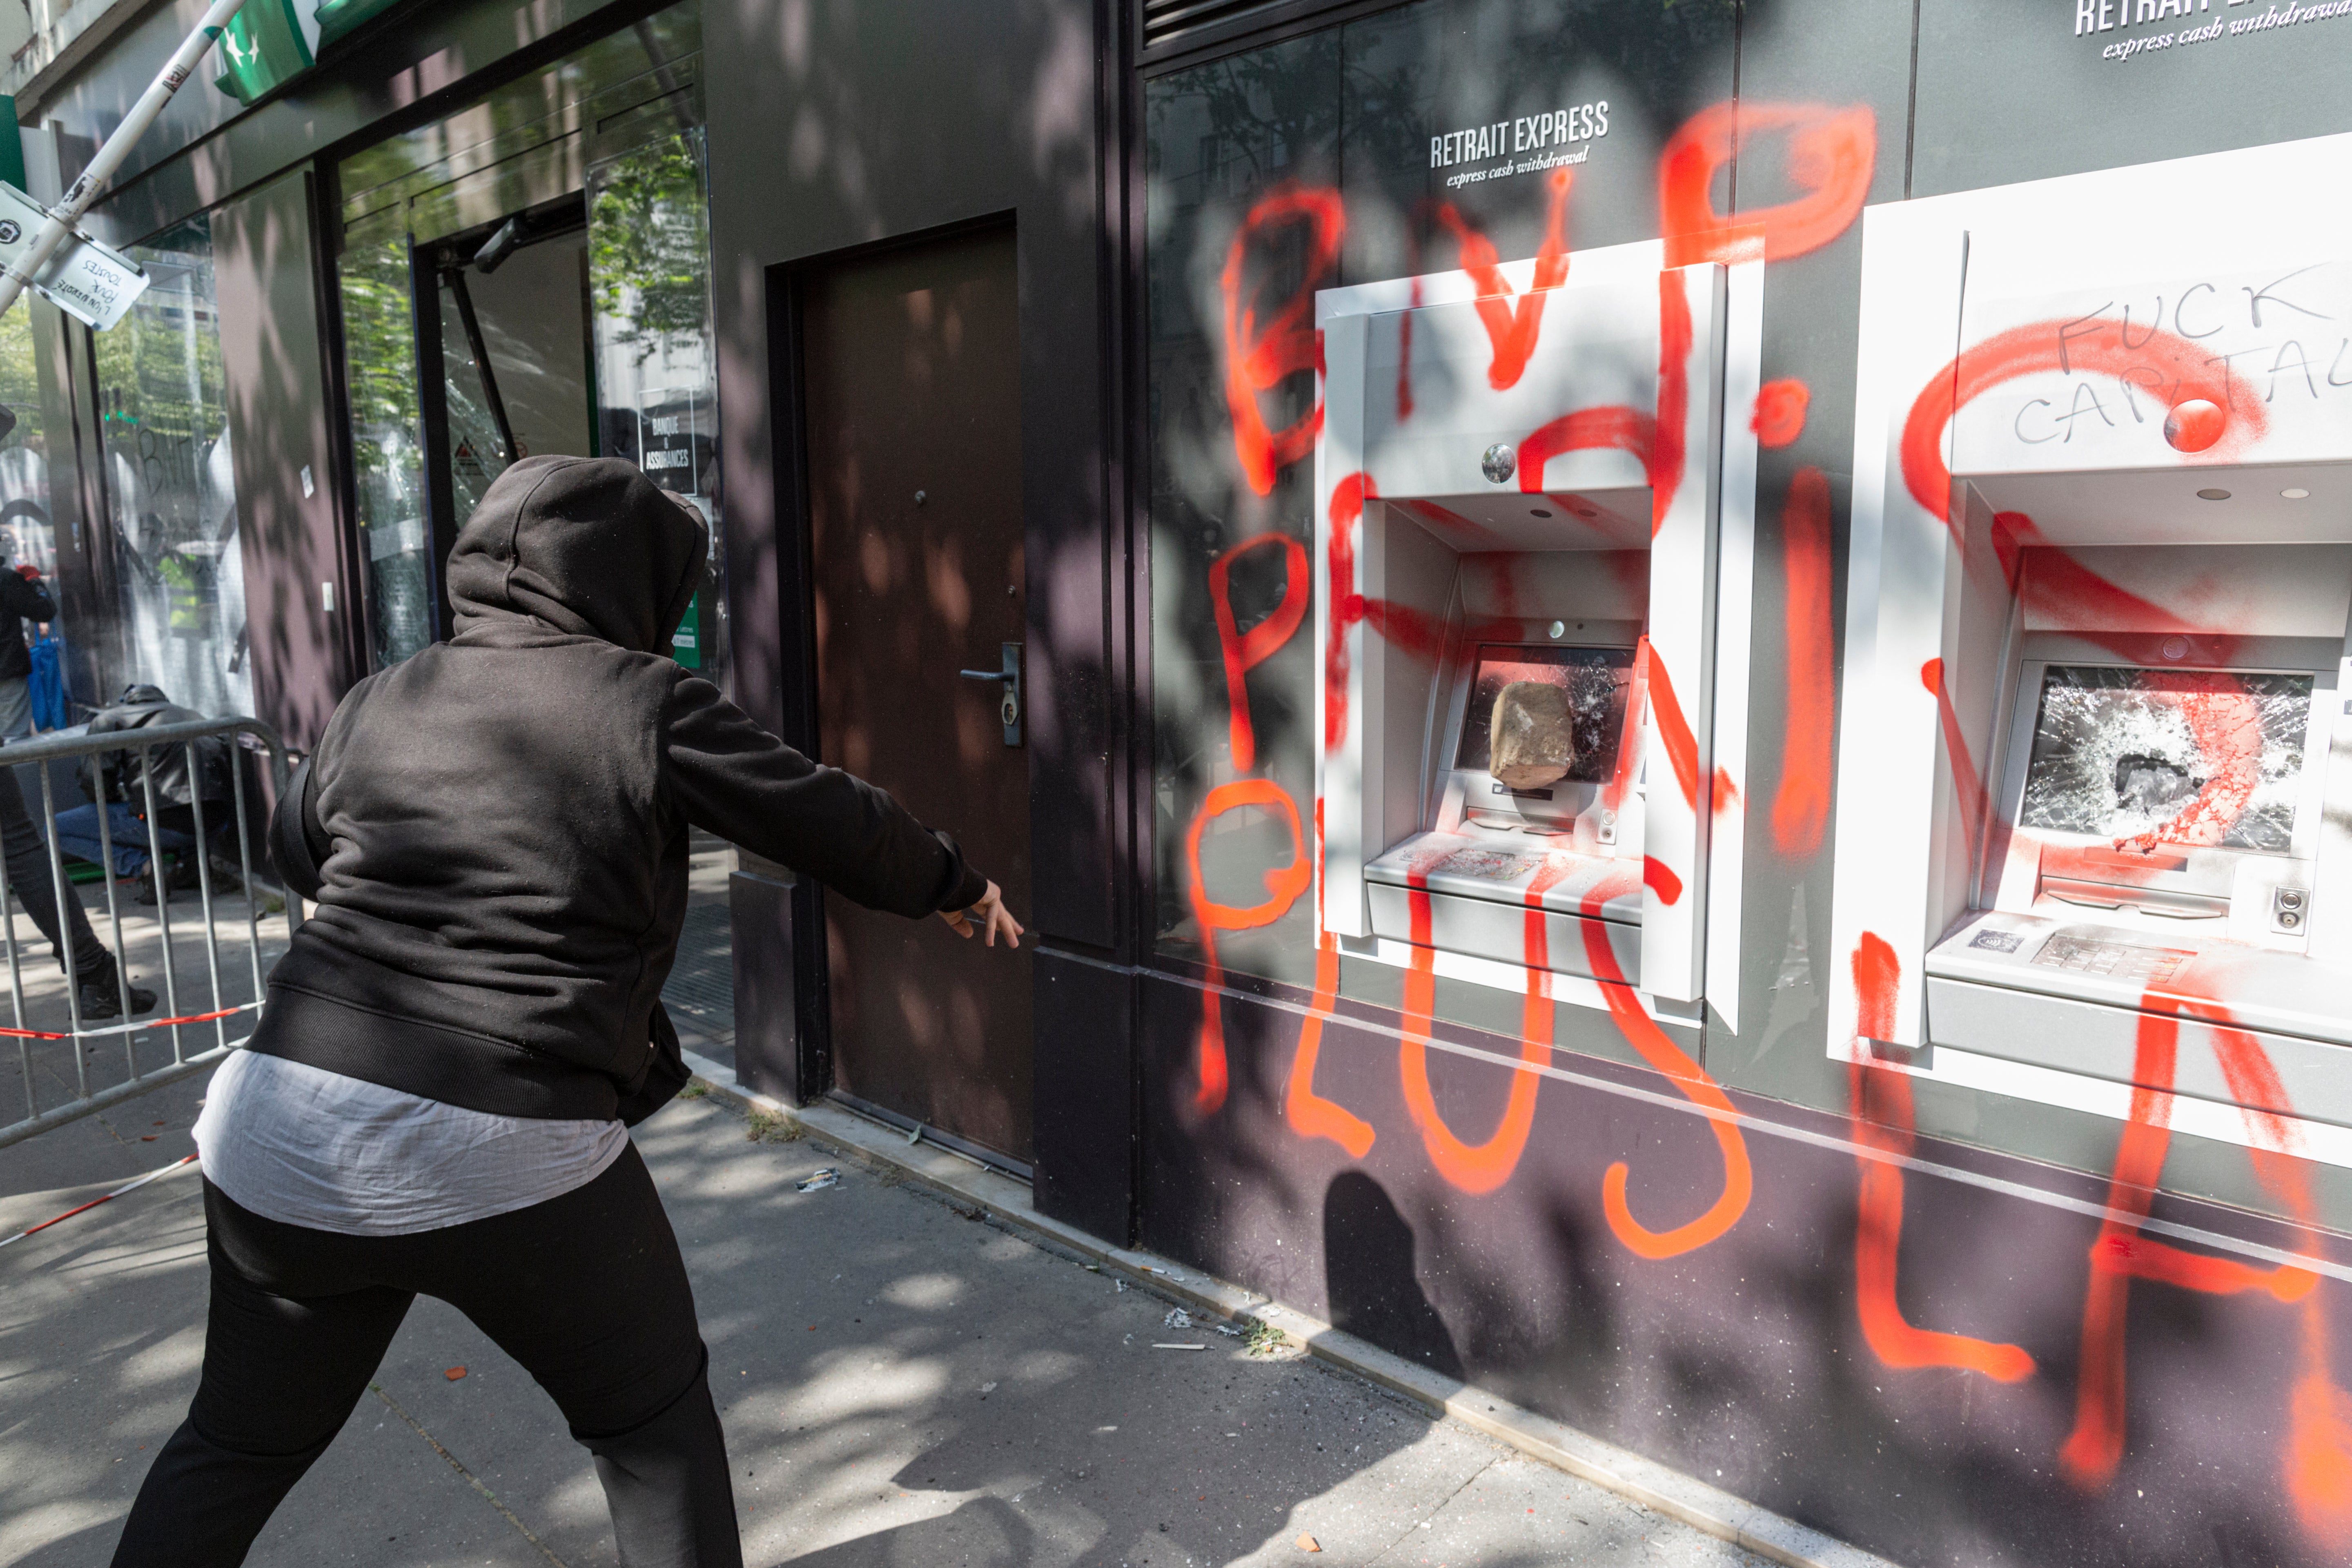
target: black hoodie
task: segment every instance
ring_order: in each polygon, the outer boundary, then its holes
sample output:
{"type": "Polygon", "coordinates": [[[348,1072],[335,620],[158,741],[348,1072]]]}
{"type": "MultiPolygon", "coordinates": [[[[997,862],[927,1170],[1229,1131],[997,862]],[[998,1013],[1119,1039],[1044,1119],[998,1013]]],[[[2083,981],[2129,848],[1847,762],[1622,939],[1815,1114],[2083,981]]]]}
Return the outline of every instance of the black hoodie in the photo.
{"type": "Polygon", "coordinates": [[[253,1048],[457,1106],[519,1117],[641,1120],[685,1082],[676,1036],[659,1002],[685,915],[689,823],[820,880],[863,905],[915,918],[978,901],[986,881],[881,790],[800,756],[666,653],[704,574],[709,537],[698,514],[620,460],[535,457],[500,474],[460,534],[447,564],[457,635],[360,683],[344,699],[271,827],[272,848],[290,886],[319,902],[273,973],[253,1048]]]}

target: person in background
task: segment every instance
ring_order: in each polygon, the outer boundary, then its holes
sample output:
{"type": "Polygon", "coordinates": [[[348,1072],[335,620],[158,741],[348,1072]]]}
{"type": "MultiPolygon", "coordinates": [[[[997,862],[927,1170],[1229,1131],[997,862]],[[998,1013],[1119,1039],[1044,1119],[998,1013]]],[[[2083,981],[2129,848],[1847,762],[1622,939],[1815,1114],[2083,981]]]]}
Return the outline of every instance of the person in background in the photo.
{"type": "Polygon", "coordinates": [[[26,737],[33,730],[33,711],[29,686],[31,661],[24,633],[24,622],[47,623],[57,619],[57,607],[37,568],[27,563],[0,573],[0,743],[26,737]]]}
{"type": "MultiPolygon", "coordinates": [[[[65,852],[95,864],[106,858],[98,814],[104,804],[116,877],[141,880],[140,902],[152,905],[157,898],[148,869],[152,847],[173,857],[166,889],[175,893],[199,888],[195,807],[201,803],[207,838],[234,829],[235,797],[228,743],[215,735],[160,744],[148,752],[133,750],[100,753],[84,763],[80,788],[94,803],[60,812],[57,818],[58,840],[65,852]],[[142,773],[152,765],[154,816],[151,826],[148,790],[142,773]],[[197,765],[192,777],[188,760],[192,747],[197,765]]],[[[127,686],[115,704],[98,711],[87,726],[89,735],[133,731],[153,726],[201,721],[204,716],[173,703],[155,686],[136,683],[127,686]]],[[[215,890],[235,890],[236,873],[215,866],[215,890]]]]}
{"type": "MultiPolygon", "coordinates": [[[[113,955],[95,934],[81,901],[68,884],[63,909],[67,931],[61,933],[57,889],[60,879],[40,835],[30,819],[15,767],[0,766],[0,851],[9,890],[23,906],[56,951],[62,969],[69,949],[82,1024],[118,1018],[123,1012],[121,981],[113,955]]],[[[131,990],[131,1013],[143,1016],[154,1007],[154,993],[133,985],[131,990]]]]}

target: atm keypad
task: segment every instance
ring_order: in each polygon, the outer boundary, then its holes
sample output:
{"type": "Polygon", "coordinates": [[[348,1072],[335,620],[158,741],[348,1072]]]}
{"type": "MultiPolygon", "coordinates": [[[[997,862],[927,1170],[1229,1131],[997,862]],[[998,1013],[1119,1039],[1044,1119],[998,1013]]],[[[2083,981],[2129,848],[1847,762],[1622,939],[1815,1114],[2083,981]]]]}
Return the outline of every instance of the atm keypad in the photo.
{"type": "Polygon", "coordinates": [[[2158,948],[2076,937],[2063,932],[2051,936],[2032,962],[2035,964],[2112,979],[2151,984],[2168,983],[2182,963],[2195,955],[2192,952],[2158,948]]]}

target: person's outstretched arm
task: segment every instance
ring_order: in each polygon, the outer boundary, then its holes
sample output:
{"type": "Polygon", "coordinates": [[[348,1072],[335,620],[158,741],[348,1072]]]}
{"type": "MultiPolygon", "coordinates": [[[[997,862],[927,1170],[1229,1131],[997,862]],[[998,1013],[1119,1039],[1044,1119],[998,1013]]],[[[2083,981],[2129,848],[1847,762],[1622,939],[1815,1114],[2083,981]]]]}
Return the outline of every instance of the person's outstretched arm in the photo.
{"type": "Polygon", "coordinates": [[[925,828],[886,792],[840,770],[814,763],[759,725],[704,679],[686,675],[672,689],[661,741],[666,783],[691,823],[829,886],[863,906],[914,918],[940,912],[961,935],[972,935],[974,915],[992,946],[1000,934],[1016,947],[1022,928],[1003,908],[997,886],[968,865],[951,839],[925,828]]]}

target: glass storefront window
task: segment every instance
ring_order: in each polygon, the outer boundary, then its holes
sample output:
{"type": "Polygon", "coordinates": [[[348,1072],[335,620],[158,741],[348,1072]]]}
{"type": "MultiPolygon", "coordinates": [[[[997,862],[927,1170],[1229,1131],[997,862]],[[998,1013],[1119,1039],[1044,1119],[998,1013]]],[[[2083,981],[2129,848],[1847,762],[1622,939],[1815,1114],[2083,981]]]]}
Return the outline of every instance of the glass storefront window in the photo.
{"type": "MultiPolygon", "coordinates": [[[[1249,675],[1250,756],[1236,756],[1219,616],[1244,632],[1278,613],[1288,590],[1287,549],[1269,546],[1278,537],[1312,550],[1312,465],[1292,453],[1255,487],[1240,468],[1227,384],[1228,335],[1244,311],[1264,322],[1336,278],[1312,275],[1318,232],[1296,214],[1265,215],[1270,192],[1328,189],[1335,182],[1340,120],[1340,53],[1337,32],[1325,32],[1154,80],[1149,89],[1149,293],[1155,842],[1158,862],[1157,946],[1163,954],[1196,960],[1209,955],[1193,899],[1245,908],[1265,902],[1265,872],[1311,850],[1294,847],[1284,817],[1261,804],[1210,812],[1213,791],[1252,778],[1272,781],[1311,822],[1315,761],[1312,636],[1299,633],[1249,675]]],[[[1269,926],[1213,935],[1217,958],[1235,969],[1302,983],[1312,979],[1311,899],[1299,898],[1269,926]]],[[[1307,430],[1315,411],[1312,353],[1293,354],[1284,374],[1258,391],[1257,413],[1268,432],[1307,430]]]]}
{"type": "Polygon", "coordinates": [[[95,336],[99,405],[105,456],[105,484],[121,623],[123,679],[159,686],[173,701],[213,716],[251,712],[253,701],[237,506],[231,465],[208,220],[199,217],[131,250],[152,281],[118,327],[95,336]]]}
{"type": "Polygon", "coordinates": [[[695,129],[644,145],[592,168],[589,174],[590,259],[600,451],[638,463],[655,482],[694,501],[711,526],[711,570],[675,642],[675,657],[688,668],[714,672],[725,667],[726,641],[715,375],[710,298],[709,227],[702,132],[695,129]]]}
{"type": "Polygon", "coordinates": [[[15,426],[0,443],[0,571],[29,563],[47,577],[55,572],[55,549],[48,481],[47,447],[43,426],[43,404],[30,304],[0,315],[0,401],[15,417],[15,426]]]}
{"type": "Polygon", "coordinates": [[[490,410],[487,385],[450,278],[445,273],[437,283],[444,374],[453,518],[458,530],[470,518],[491,482],[521,453],[511,453],[490,410]]]}
{"type": "Polygon", "coordinates": [[[339,275],[356,482],[357,518],[369,574],[371,637],[378,668],[408,658],[433,640],[433,597],[408,255],[404,236],[354,247],[341,258],[339,275]]]}

